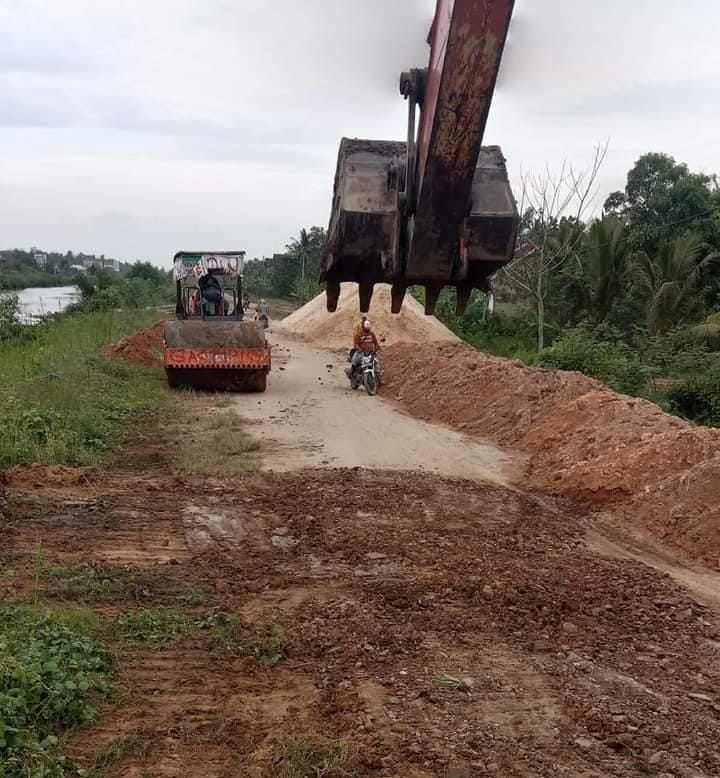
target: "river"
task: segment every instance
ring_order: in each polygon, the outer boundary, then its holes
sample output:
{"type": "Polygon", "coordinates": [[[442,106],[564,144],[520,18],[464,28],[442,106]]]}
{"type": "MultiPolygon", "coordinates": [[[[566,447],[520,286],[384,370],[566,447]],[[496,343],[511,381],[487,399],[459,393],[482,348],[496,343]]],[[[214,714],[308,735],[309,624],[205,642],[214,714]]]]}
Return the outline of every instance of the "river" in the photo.
{"type": "Polygon", "coordinates": [[[28,288],[12,293],[18,296],[20,311],[20,316],[23,321],[28,323],[48,314],[60,312],[79,299],[79,289],[74,286],[64,286],[60,287],[38,288],[28,288]]]}

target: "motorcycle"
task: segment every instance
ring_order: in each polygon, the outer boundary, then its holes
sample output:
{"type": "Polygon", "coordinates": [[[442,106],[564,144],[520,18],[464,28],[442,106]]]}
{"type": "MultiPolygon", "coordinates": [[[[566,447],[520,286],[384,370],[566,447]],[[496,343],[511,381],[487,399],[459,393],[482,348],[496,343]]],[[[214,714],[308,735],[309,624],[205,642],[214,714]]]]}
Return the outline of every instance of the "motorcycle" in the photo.
{"type": "MultiPolygon", "coordinates": [[[[350,381],[351,389],[356,390],[362,385],[365,389],[368,395],[373,396],[377,394],[378,389],[381,384],[381,372],[379,363],[375,352],[363,352],[360,361],[360,365],[356,368],[350,367],[347,372],[350,381]]],[[[347,360],[351,362],[352,358],[352,352],[347,360]]]]}

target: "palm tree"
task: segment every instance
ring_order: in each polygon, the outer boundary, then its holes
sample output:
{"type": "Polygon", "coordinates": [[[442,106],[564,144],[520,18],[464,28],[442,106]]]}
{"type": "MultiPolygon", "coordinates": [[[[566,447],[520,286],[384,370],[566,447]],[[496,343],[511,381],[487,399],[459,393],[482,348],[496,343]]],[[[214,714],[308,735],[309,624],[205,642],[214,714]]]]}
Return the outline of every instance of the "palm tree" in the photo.
{"type": "Polygon", "coordinates": [[[629,243],[626,239],[626,228],[621,220],[610,215],[593,222],[588,231],[584,250],[578,259],[581,272],[581,285],[584,286],[585,305],[595,323],[599,324],[606,320],[616,300],[622,295],[624,279],[631,251],[629,243]]]}
{"type": "Polygon", "coordinates": [[[304,227],[300,231],[298,238],[293,238],[288,246],[289,252],[301,261],[301,281],[304,285],[306,264],[309,256],[312,245],[312,241],[309,233],[304,227]]]}
{"type": "Polygon", "coordinates": [[[645,301],[648,327],[654,335],[666,332],[674,326],[698,315],[702,302],[697,294],[697,285],[703,269],[720,256],[717,252],[707,253],[706,246],[699,237],[691,235],[663,243],[654,259],[643,253],[635,257],[633,271],[635,286],[645,301]]]}

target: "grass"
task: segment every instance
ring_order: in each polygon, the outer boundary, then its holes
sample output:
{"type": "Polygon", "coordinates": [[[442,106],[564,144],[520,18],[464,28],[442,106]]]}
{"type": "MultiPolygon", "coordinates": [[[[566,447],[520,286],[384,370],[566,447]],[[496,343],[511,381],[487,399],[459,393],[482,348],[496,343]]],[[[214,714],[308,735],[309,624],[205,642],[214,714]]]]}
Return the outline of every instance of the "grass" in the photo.
{"type": "Polygon", "coordinates": [[[181,635],[194,631],[198,628],[196,623],[190,615],[181,611],[170,609],[144,609],[125,613],[114,618],[113,625],[117,634],[124,639],[133,642],[161,645],[171,641],[181,635]]]}
{"type": "Polygon", "coordinates": [[[91,769],[79,772],[82,778],[101,778],[105,775],[106,771],[126,756],[146,757],[150,753],[152,746],[152,733],[141,730],[117,738],[98,750],[91,769]]]}
{"type": "Polygon", "coordinates": [[[277,745],[273,778],[347,778],[358,774],[354,768],[352,754],[347,744],[339,740],[332,740],[310,736],[296,736],[285,738],[277,745]]]}
{"type": "Polygon", "coordinates": [[[183,426],[181,437],[182,445],[177,448],[176,465],[181,471],[201,476],[230,475],[258,470],[260,463],[259,452],[261,448],[260,442],[244,430],[244,421],[233,409],[217,409],[210,406],[205,398],[198,398],[196,404],[197,412],[191,414],[183,426]]]}
{"type": "Polygon", "coordinates": [[[286,657],[287,645],[282,629],[276,624],[266,624],[244,625],[238,615],[214,612],[201,625],[209,630],[213,642],[225,651],[253,657],[263,664],[271,667],[278,664],[286,657]]]}
{"type": "Polygon", "coordinates": [[[38,577],[42,582],[44,596],[52,599],[89,602],[104,602],[130,600],[139,601],[153,596],[154,580],[145,572],[116,568],[97,562],[75,562],[75,563],[41,566],[38,577]]]}
{"type": "Polygon", "coordinates": [[[158,313],[151,311],[114,312],[109,311],[68,316],[40,325],[24,328],[23,333],[0,344],[0,459],[0,468],[33,461],[74,466],[99,464],[123,436],[130,420],[156,411],[170,400],[161,371],[124,364],[101,357],[96,352],[102,346],[158,321],[158,313]]]}
{"type": "Polygon", "coordinates": [[[58,749],[61,733],[68,728],[94,722],[97,716],[99,700],[109,693],[110,657],[93,636],[99,624],[95,614],[78,609],[65,609],[50,611],[42,607],[25,605],[0,607],[0,775],[4,778],[62,778],[71,766],[58,749]]]}
{"type": "Polygon", "coordinates": [[[258,661],[269,666],[275,666],[286,657],[287,646],[283,632],[277,624],[244,625],[238,615],[215,610],[200,615],[169,608],[152,608],[126,612],[116,617],[112,623],[114,633],[127,641],[161,646],[172,641],[181,635],[201,633],[207,634],[214,645],[224,651],[240,655],[253,657],[258,661]]]}

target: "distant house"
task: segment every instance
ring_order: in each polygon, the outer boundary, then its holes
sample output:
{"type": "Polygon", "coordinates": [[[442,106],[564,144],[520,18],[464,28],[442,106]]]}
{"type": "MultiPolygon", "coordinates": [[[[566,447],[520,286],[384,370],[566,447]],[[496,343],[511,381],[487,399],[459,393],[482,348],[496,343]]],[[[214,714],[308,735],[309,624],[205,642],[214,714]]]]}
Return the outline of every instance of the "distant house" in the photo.
{"type": "Polygon", "coordinates": [[[74,264],[70,266],[70,270],[84,273],[87,272],[87,267],[83,265],[74,264]]]}
{"type": "Polygon", "coordinates": [[[48,259],[47,254],[43,252],[35,250],[32,255],[35,263],[39,268],[44,269],[46,268],[48,259]]]}

